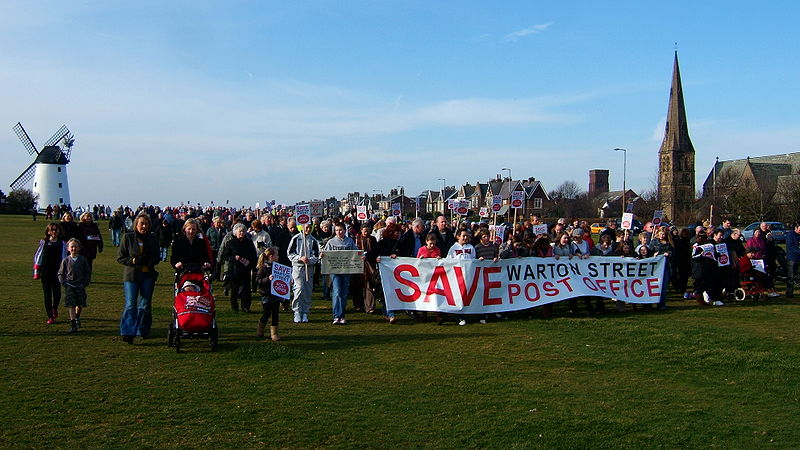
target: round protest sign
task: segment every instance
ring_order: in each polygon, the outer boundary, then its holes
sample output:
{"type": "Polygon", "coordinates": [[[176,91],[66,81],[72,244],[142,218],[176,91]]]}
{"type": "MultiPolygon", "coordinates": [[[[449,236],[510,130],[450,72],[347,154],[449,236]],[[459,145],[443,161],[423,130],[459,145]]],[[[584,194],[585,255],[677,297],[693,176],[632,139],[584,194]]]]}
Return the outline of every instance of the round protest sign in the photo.
{"type": "Polygon", "coordinates": [[[495,212],[499,212],[501,208],[501,205],[499,204],[493,204],[492,207],[492,211],[495,212]]]}
{"type": "Polygon", "coordinates": [[[287,295],[289,292],[289,287],[287,283],[281,280],[278,280],[274,281],[273,286],[274,291],[280,295],[287,295]]]}
{"type": "Polygon", "coordinates": [[[298,224],[304,225],[309,223],[310,221],[310,216],[305,214],[302,214],[297,216],[296,221],[298,224]]]}

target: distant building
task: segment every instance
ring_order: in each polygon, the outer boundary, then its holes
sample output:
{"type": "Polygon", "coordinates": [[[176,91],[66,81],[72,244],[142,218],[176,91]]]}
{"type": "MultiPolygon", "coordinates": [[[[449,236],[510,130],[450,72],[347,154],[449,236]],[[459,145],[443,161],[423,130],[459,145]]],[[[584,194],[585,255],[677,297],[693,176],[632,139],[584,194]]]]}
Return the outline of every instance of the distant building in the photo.
{"type": "Polygon", "coordinates": [[[689,136],[678,60],[676,51],[674,59],[674,66],[666,124],[665,133],[659,152],[659,171],[658,198],[660,207],[670,221],[685,221],[690,220],[695,199],[695,150],[689,136]]]}
{"type": "Polygon", "coordinates": [[[717,161],[705,180],[703,184],[703,198],[712,199],[716,196],[721,200],[737,190],[743,188],[748,188],[757,191],[762,194],[762,198],[765,203],[785,203],[786,197],[797,193],[797,186],[800,186],[800,152],[786,154],[765,156],[723,161],[717,161]]]}

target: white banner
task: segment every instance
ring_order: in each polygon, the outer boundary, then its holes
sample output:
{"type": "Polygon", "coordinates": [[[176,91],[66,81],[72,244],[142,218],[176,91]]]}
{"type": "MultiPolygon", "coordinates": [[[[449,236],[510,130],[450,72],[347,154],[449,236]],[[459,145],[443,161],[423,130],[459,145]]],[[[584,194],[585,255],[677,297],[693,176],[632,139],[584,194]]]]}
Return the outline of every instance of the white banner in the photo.
{"type": "Polygon", "coordinates": [[[597,296],[611,298],[633,303],[658,303],[661,293],[665,258],[660,256],[639,260],[633,258],[591,257],[587,259],[515,258],[495,262],[489,261],[446,259],[382,258],[378,266],[388,310],[435,311],[468,314],[482,314],[521,310],[581,296],[597,296]]]}
{"type": "Polygon", "coordinates": [[[511,204],[512,208],[517,209],[521,209],[524,203],[525,191],[513,191],[511,194],[511,204]]]}

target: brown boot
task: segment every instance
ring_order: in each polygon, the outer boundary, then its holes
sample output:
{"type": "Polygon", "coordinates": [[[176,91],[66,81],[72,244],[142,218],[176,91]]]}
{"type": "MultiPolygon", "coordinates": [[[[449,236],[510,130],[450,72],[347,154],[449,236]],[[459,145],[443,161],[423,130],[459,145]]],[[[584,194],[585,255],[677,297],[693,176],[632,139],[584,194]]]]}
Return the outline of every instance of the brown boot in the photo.
{"type": "Polygon", "coordinates": [[[258,321],[258,324],[256,336],[259,338],[264,338],[265,332],[265,324],[258,321]]]}
{"type": "Polygon", "coordinates": [[[278,334],[278,326],[270,326],[270,336],[272,341],[275,342],[282,340],[278,334]]]}

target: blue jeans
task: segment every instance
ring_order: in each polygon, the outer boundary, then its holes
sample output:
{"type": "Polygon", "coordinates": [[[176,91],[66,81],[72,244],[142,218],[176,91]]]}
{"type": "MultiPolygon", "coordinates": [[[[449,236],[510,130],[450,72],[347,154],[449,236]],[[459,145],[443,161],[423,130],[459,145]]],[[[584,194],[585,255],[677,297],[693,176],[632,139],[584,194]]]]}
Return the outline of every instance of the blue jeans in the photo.
{"type": "Polygon", "coordinates": [[[120,320],[120,335],[125,336],[148,336],[152,322],[151,309],[151,304],[155,283],[155,276],[152,274],[142,274],[142,278],[139,282],[127,281],[124,282],[125,307],[120,320]]]}
{"type": "Polygon", "coordinates": [[[119,246],[120,244],[121,229],[112,229],[111,232],[112,242],[114,246],[119,246]]]}
{"type": "Polygon", "coordinates": [[[343,319],[345,316],[345,311],[349,288],[350,274],[331,274],[332,286],[332,299],[333,317],[343,319]]]}
{"type": "Polygon", "coordinates": [[[666,301],[667,293],[671,277],[671,266],[669,258],[665,258],[665,263],[664,268],[662,288],[660,298],[658,305],[659,308],[666,308],[666,301]]]}
{"type": "Polygon", "coordinates": [[[166,261],[167,259],[168,247],[160,247],[160,258],[162,261],[166,261]]]}

